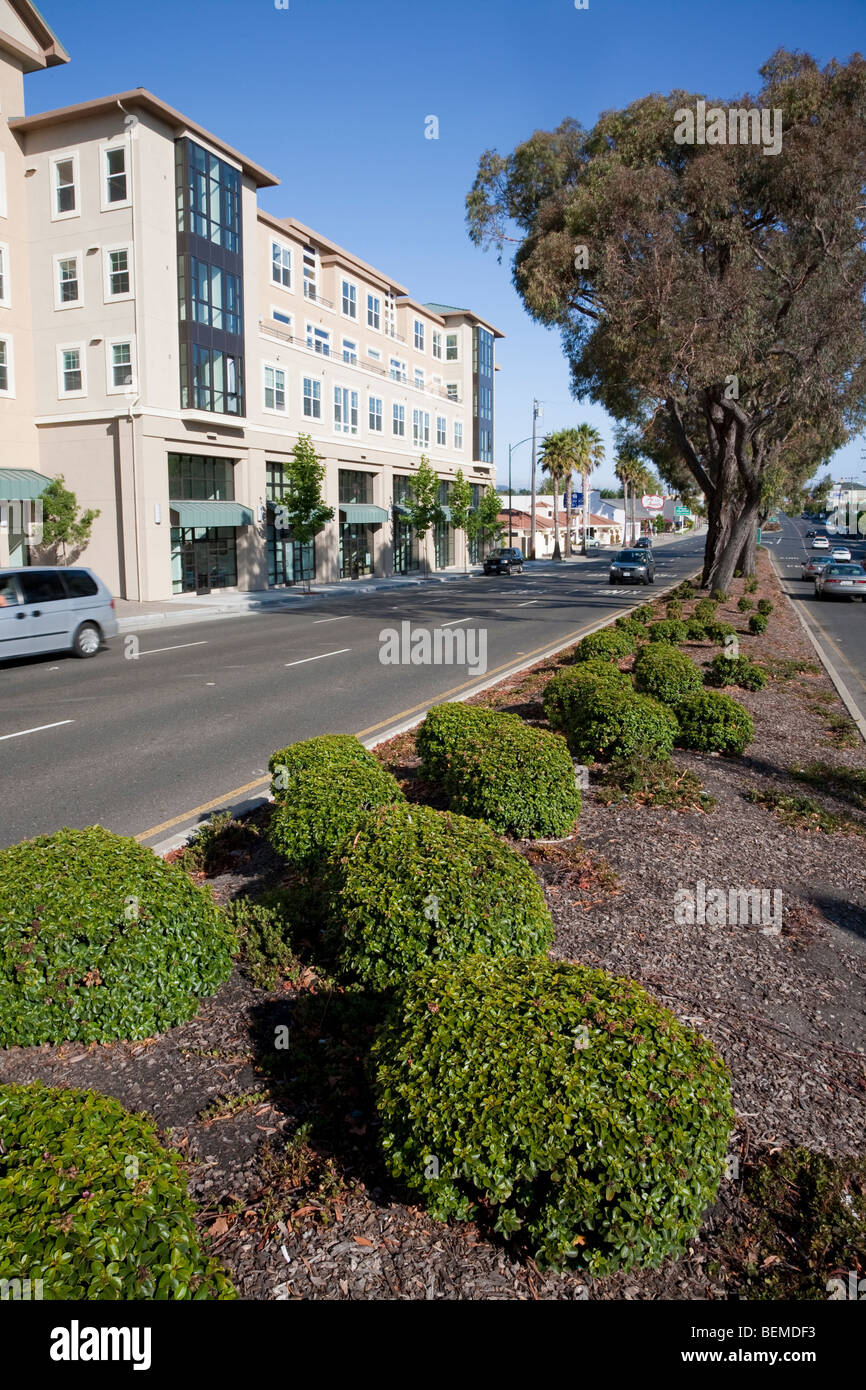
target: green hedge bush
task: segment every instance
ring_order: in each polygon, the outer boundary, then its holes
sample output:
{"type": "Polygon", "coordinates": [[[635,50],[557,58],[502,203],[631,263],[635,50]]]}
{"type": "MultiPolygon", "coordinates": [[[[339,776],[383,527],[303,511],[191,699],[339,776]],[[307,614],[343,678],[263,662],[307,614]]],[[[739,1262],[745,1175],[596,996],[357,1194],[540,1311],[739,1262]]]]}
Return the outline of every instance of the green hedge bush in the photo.
{"type": "Polygon", "coordinates": [[[160,1144],[154,1124],[143,1116],[129,1113],[117,1100],[88,1091],[50,1088],[39,1082],[0,1087],[0,1279],[41,1280],[44,1300],[171,1300],[234,1299],[236,1295],[224,1270],[202,1253],[180,1158],[160,1144]]]}
{"type": "Polygon", "coordinates": [[[760,690],[768,684],[768,676],[766,671],[748,658],[741,656],[733,658],[721,652],[709,663],[704,678],[706,685],[714,687],[736,686],[750,690],[760,690]]]}
{"type": "Polygon", "coordinates": [[[682,602],[677,599],[670,599],[666,605],[666,617],[669,619],[681,619],[683,616],[683,609],[682,602]]]}
{"type": "Polygon", "coordinates": [[[582,761],[603,760],[616,756],[641,755],[650,758],[667,757],[671,751],[677,729],[676,721],[670,710],[647,695],[636,693],[631,686],[620,688],[596,681],[587,683],[571,702],[562,701],[559,707],[547,715],[564,734],[572,755],[582,761]]]}
{"type": "Polygon", "coordinates": [[[766,599],[760,599],[757,604],[757,612],[762,615],[767,616],[773,612],[774,606],[770,600],[766,599]]]}
{"type": "MultiPolygon", "coordinates": [[[[416,745],[421,751],[428,747],[424,729],[428,719],[434,718],[435,767],[445,769],[438,777],[448,796],[451,810],[486,822],[499,833],[531,838],[561,838],[571,833],[582,805],[573,765],[565,740],[558,735],[530,726],[513,714],[490,712],[492,719],[457,721],[446,734],[436,719],[437,711],[451,708],[447,705],[432,708],[417,734],[416,745]]],[[[436,780],[428,764],[422,760],[424,775],[436,780]]]]}
{"type": "Polygon", "coordinates": [[[680,746],[701,751],[713,751],[721,753],[741,754],[754,737],[754,725],[748,711],[734,699],[715,691],[705,691],[685,698],[675,709],[680,730],[676,741],[680,746]]]}
{"type": "Polygon", "coordinates": [[[766,631],[768,624],[768,615],[761,613],[754,613],[749,616],[748,627],[749,633],[753,635],[761,635],[766,631]]]}
{"type": "Polygon", "coordinates": [[[707,639],[719,645],[724,645],[726,637],[734,636],[737,630],[729,623],[718,621],[715,621],[705,624],[705,631],[707,639]]]}
{"type": "Polygon", "coordinates": [[[481,821],[404,803],[365,813],[352,835],[326,865],[323,887],[330,917],[324,944],[332,952],[342,973],[375,988],[390,988],[427,961],[454,960],[466,954],[530,956],[546,950],[552,941],[552,924],[541,887],[528,863],[481,821]]]}
{"type": "Polygon", "coordinates": [[[646,636],[646,628],[644,622],[633,614],[622,615],[615,620],[615,627],[627,633],[637,641],[645,640],[646,636]]]}
{"type": "Polygon", "coordinates": [[[693,598],[697,592],[692,582],[686,579],[673,589],[672,596],[676,599],[680,599],[685,600],[693,598]]]}
{"type": "Polygon", "coordinates": [[[706,623],[714,621],[718,603],[713,599],[705,597],[698,601],[693,611],[693,616],[700,621],[706,623]]]}
{"type": "Polygon", "coordinates": [[[650,642],[664,642],[671,645],[687,640],[687,628],[685,623],[678,619],[664,619],[651,623],[648,630],[650,642]]]}
{"type": "Polygon", "coordinates": [[[667,705],[675,704],[686,695],[702,689],[703,680],[700,668],[686,655],[673,646],[655,641],[644,648],[637,655],[632,670],[636,691],[649,695],[667,705]]]}
{"type": "Polygon", "coordinates": [[[654,605],[650,604],[643,604],[634,609],[630,616],[636,619],[645,625],[649,624],[656,617],[654,605]]]}
{"type": "Polygon", "coordinates": [[[686,640],[694,642],[707,640],[707,633],[705,624],[699,620],[694,618],[689,618],[686,623],[686,640]]]}
{"type": "Polygon", "coordinates": [[[539,1264],[586,1268],[594,1277],[637,1265],[651,1266],[684,1248],[716,1194],[733,1119],[728,1072],[709,1041],[683,1025],[635,982],[582,966],[547,960],[490,960],[473,957],[454,964],[429,966],[406,982],[374,1047],[375,1084],[386,1161],[393,1176],[419,1191],[434,1218],[470,1220],[482,1210],[495,1217],[495,1229],[506,1238],[519,1233],[539,1264]]]}
{"type": "Polygon", "coordinates": [[[752,593],[756,591],[758,586],[758,582],[756,576],[749,576],[744,581],[744,593],[752,593]]]}
{"type": "Polygon", "coordinates": [[[741,612],[746,612],[752,610],[754,606],[753,600],[744,595],[738,601],[738,610],[741,612]]]}
{"type": "Polygon", "coordinates": [[[150,849],[98,826],[82,830],[66,829],[0,851],[0,1046],[29,1045],[74,1040],[88,1043],[151,1037],[194,1016],[201,997],[214,994],[230,975],[237,943],[229,922],[217,908],[207,888],[193,883],[180,865],[167,863],[150,849]]]}
{"type": "Polygon", "coordinates": [[[554,730],[565,732],[573,721],[584,702],[588,692],[600,684],[609,690],[628,691],[631,687],[630,676],[613,664],[600,659],[592,659],[562,670],[548,683],[544,691],[543,702],[545,715],[554,730]]]}
{"type": "Polygon", "coordinates": [[[403,800],[402,791],[394,778],[357,738],[347,735],[325,735],[296,743],[274,753],[269,762],[275,803],[267,834],[274,849],[296,869],[314,869],[349,832],[360,814],[375,807],[403,800]]]}
{"type": "Polygon", "coordinates": [[[614,661],[625,658],[634,652],[636,644],[635,638],[626,628],[606,627],[588,635],[577,644],[574,650],[574,658],[575,662],[599,659],[614,661]]]}
{"type": "Polygon", "coordinates": [[[728,595],[726,590],[714,588],[711,593],[712,600],[718,603],[723,603],[727,601],[728,595]]]}

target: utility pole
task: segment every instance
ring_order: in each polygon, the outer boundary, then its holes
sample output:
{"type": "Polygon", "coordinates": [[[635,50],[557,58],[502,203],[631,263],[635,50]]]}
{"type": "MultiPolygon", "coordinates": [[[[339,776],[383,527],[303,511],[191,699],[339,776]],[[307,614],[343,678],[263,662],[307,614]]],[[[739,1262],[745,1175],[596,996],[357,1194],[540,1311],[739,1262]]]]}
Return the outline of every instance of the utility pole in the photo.
{"type": "Polygon", "coordinates": [[[509,443],[508,458],[508,502],[509,524],[509,549],[513,547],[513,515],[512,492],[512,445],[509,443]]]}
{"type": "Polygon", "coordinates": [[[536,556],[536,474],[537,470],[536,449],[536,422],[541,413],[541,406],[537,399],[533,399],[532,450],[531,479],[531,506],[530,529],[530,559],[535,560],[536,556]]]}

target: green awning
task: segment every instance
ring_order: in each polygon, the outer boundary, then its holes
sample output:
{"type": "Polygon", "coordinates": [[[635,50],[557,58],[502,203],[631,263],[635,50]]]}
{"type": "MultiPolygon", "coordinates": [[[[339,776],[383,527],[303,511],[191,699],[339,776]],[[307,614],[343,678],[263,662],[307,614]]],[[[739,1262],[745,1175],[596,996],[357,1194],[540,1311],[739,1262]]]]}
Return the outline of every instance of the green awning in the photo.
{"type": "Polygon", "coordinates": [[[230,501],[196,500],[169,500],[170,510],[178,516],[178,526],[198,528],[233,527],[252,525],[254,519],[252,510],[238,502],[230,501]]]}
{"type": "Polygon", "coordinates": [[[340,516],[342,524],[378,524],[388,520],[388,512],[382,508],[369,504],[350,504],[339,504],[340,516]]]}
{"type": "Polygon", "coordinates": [[[21,501],[38,499],[52,480],[48,477],[33,470],[1,467],[0,472],[0,501],[21,501]]]}

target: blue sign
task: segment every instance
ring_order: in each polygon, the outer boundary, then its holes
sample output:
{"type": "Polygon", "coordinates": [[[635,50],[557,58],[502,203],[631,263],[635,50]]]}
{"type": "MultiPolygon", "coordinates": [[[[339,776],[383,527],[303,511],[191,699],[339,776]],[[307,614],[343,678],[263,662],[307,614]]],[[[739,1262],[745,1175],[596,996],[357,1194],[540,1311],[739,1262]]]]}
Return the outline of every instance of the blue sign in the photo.
{"type": "Polygon", "coordinates": [[[573,491],[571,495],[571,504],[572,510],[582,506],[583,502],[583,493],[579,492],[573,491]]]}

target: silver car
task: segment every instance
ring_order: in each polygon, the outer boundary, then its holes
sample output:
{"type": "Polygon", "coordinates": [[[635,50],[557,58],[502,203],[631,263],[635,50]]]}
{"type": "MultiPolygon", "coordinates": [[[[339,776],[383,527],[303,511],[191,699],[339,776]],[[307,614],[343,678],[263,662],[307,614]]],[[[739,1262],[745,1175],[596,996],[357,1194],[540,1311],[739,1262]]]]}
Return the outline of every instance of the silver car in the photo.
{"type": "Polygon", "coordinates": [[[81,659],[95,656],[106,641],[119,632],[114,601],[107,587],[88,568],[32,566],[34,567],[0,569],[0,661],[51,652],[68,651],[81,659]]]}
{"type": "Polygon", "coordinates": [[[866,569],[855,563],[830,563],[822,569],[815,579],[815,596],[820,599],[828,599],[836,597],[862,601],[866,595],[866,569]]]}

